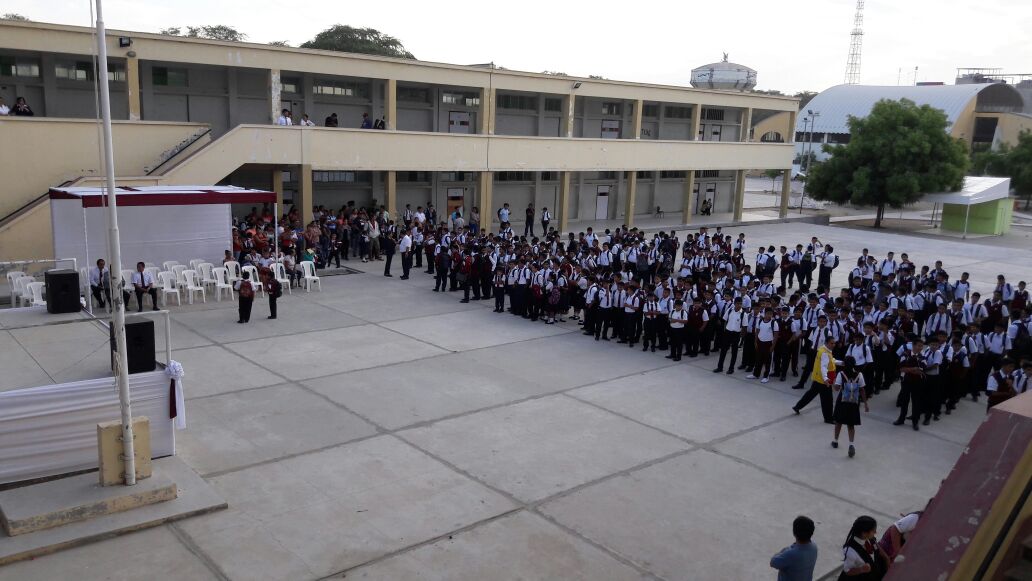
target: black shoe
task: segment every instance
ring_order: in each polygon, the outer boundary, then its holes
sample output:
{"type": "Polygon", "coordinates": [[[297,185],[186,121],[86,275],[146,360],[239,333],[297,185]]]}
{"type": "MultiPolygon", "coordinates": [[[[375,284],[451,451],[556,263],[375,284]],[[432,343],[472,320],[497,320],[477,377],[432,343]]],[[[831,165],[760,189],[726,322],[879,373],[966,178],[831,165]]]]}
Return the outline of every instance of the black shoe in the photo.
{"type": "Polygon", "coordinates": [[[733,375],[734,371],[733,369],[727,369],[729,370],[725,373],[728,375],[733,375]]]}
{"type": "Polygon", "coordinates": [[[623,339],[620,339],[616,342],[622,344],[628,342],[623,339]]]}
{"type": "Polygon", "coordinates": [[[852,459],[855,455],[855,449],[854,445],[850,444],[848,450],[848,456],[852,459]]]}
{"type": "Polygon", "coordinates": [[[398,279],[403,280],[407,280],[410,278],[407,276],[402,276],[398,279]]]}
{"type": "Polygon", "coordinates": [[[786,380],[786,376],[782,376],[778,379],[782,382],[785,382],[786,380]]]}
{"type": "Polygon", "coordinates": [[[926,417],[922,423],[926,426],[930,425],[930,418],[926,417]]]}
{"type": "Polygon", "coordinates": [[[940,421],[940,415],[936,415],[934,416],[933,417],[934,421],[940,421]]]}
{"type": "Polygon", "coordinates": [[[156,306],[152,308],[153,311],[157,311],[160,309],[156,306]]]}
{"type": "Polygon", "coordinates": [[[277,318],[276,316],[268,316],[267,319],[273,320],[277,318]]]}
{"type": "Polygon", "coordinates": [[[600,339],[600,337],[596,336],[595,339],[597,341],[601,340],[600,339]]]}
{"type": "Polygon", "coordinates": [[[467,303],[471,302],[467,299],[464,299],[460,300],[460,303],[467,303]]]}
{"type": "Polygon", "coordinates": [[[912,427],[914,431],[919,431],[919,427],[917,423],[915,423],[917,422],[913,423],[912,427]]]}
{"type": "Polygon", "coordinates": [[[670,359],[674,359],[674,356],[672,355],[668,355],[666,356],[665,357],[665,358],[670,359]]]}
{"type": "Polygon", "coordinates": [[[840,446],[838,446],[838,442],[837,440],[833,440],[831,443],[831,447],[836,449],[840,446]]]}
{"type": "Polygon", "coordinates": [[[648,347],[646,346],[644,346],[642,350],[642,352],[646,352],[648,351],[648,347]]]}
{"type": "Polygon", "coordinates": [[[608,337],[602,337],[602,340],[606,341],[610,341],[612,340],[608,337]]]}
{"type": "Polygon", "coordinates": [[[795,407],[792,407],[792,409],[795,414],[796,415],[800,415],[800,410],[795,407]]]}
{"type": "Polygon", "coordinates": [[[387,277],[393,277],[393,275],[389,273],[385,273],[384,276],[387,277]]]}
{"type": "Polygon", "coordinates": [[[651,348],[651,352],[655,353],[656,351],[656,347],[654,346],[652,347],[651,348]]]}
{"type": "Polygon", "coordinates": [[[238,324],[242,324],[246,322],[242,320],[238,320],[237,322],[238,324]]]}
{"type": "Polygon", "coordinates": [[[441,292],[436,288],[432,290],[434,291],[432,292],[441,292]]]}

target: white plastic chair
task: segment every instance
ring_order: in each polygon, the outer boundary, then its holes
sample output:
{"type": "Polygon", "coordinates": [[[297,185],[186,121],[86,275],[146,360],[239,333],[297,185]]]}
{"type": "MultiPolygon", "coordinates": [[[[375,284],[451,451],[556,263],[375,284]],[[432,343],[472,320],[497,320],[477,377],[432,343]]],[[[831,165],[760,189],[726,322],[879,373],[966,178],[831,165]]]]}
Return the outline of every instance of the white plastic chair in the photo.
{"type": "Polygon", "coordinates": [[[165,306],[168,307],[167,296],[171,294],[176,296],[177,304],[181,306],[181,297],[173,272],[159,272],[157,278],[162,294],[162,299],[165,306]]]}
{"type": "Polygon", "coordinates": [[[201,284],[205,286],[215,286],[216,280],[213,274],[214,265],[211,263],[205,262],[200,264],[199,263],[197,270],[199,274],[201,284]]]}
{"type": "Polygon", "coordinates": [[[156,282],[158,279],[158,273],[160,272],[160,268],[153,266],[145,267],[144,272],[150,274],[151,278],[156,282]]]}
{"type": "MultiPolygon", "coordinates": [[[[10,303],[12,307],[16,306],[16,302],[17,298],[15,294],[14,285],[15,281],[26,274],[22,271],[9,271],[6,275],[11,295],[11,301],[10,303]]],[[[82,271],[85,273],[87,269],[83,268],[82,271]]]]}
{"type": "Polygon", "coordinates": [[[256,293],[260,293],[265,296],[264,286],[261,281],[258,270],[254,265],[249,265],[242,267],[242,272],[249,273],[249,279],[256,293]]]}
{"type": "Polygon", "coordinates": [[[222,265],[227,269],[228,273],[228,279],[231,284],[238,280],[242,279],[241,271],[241,267],[238,261],[227,261],[222,265]]]}
{"type": "Polygon", "coordinates": [[[272,270],[274,278],[280,283],[282,288],[287,288],[289,294],[292,294],[291,282],[289,278],[287,277],[285,267],[281,262],[277,262],[272,264],[272,270]]]}
{"type": "Polygon", "coordinates": [[[204,286],[198,281],[197,273],[196,271],[187,269],[183,271],[183,277],[185,289],[188,296],[188,302],[193,305],[194,294],[199,292],[202,298],[202,301],[206,303],[206,294],[204,286]]]}
{"type": "Polygon", "coordinates": [[[195,270],[199,270],[198,266],[207,261],[204,259],[197,258],[189,260],[189,265],[190,269],[195,270]]]}
{"type": "Polygon", "coordinates": [[[232,283],[229,282],[228,277],[228,270],[223,267],[212,268],[215,292],[217,301],[221,301],[221,296],[224,289],[228,291],[229,293],[230,300],[234,300],[235,296],[232,283]]]}
{"type": "Polygon", "coordinates": [[[178,265],[178,264],[172,267],[171,271],[174,275],[177,286],[181,288],[185,288],[186,282],[183,273],[188,269],[186,265],[178,265]]]}
{"type": "MultiPolygon", "coordinates": [[[[15,280],[15,283],[13,287],[13,296],[17,298],[17,306],[26,306],[31,297],[27,293],[26,288],[27,284],[37,281],[34,276],[22,276],[15,280]]],[[[15,302],[12,302],[12,306],[14,306],[15,302]]]]}
{"type": "Polygon", "coordinates": [[[179,265],[178,261],[165,261],[162,263],[162,267],[164,271],[172,271],[173,266],[179,265]]]}
{"type": "Polygon", "coordinates": [[[321,280],[316,274],[315,262],[311,261],[302,261],[300,265],[302,269],[304,283],[306,292],[310,292],[312,284],[318,284],[320,293],[321,291],[321,280]]]}
{"type": "Polygon", "coordinates": [[[43,297],[43,290],[46,284],[42,282],[31,282],[25,285],[26,295],[30,296],[31,306],[46,306],[46,302],[43,297]]]}
{"type": "Polygon", "coordinates": [[[120,272],[122,281],[123,283],[123,287],[127,292],[132,291],[133,287],[132,280],[133,274],[135,271],[127,269],[122,269],[120,272]]]}

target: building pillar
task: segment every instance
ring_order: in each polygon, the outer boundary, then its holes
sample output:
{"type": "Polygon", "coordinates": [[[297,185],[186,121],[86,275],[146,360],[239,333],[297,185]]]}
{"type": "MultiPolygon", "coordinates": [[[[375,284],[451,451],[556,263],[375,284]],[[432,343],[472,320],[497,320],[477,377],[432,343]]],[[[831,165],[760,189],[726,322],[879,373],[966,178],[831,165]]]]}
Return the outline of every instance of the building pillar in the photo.
{"type": "Polygon", "coordinates": [[[782,178],[782,189],[779,210],[779,218],[787,218],[790,200],[791,192],[792,168],[784,169],[784,172],[782,178]]]}
{"type": "Polygon", "coordinates": [[[283,214],[284,208],[284,187],[283,170],[279,168],[272,170],[272,189],[276,194],[276,202],[279,208],[279,213],[283,214]]]}
{"type": "Polygon", "coordinates": [[[126,62],[126,74],[128,101],[128,117],[130,121],[137,121],[141,120],[141,109],[140,76],[139,59],[136,57],[127,57],[126,62]]]}
{"type": "Polygon", "coordinates": [[[385,190],[386,208],[392,219],[399,223],[398,219],[397,204],[397,192],[396,171],[390,169],[386,174],[385,190]]]}
{"type": "Polygon", "coordinates": [[[699,140],[699,132],[701,124],[701,112],[702,108],[701,104],[695,104],[692,108],[692,116],[690,130],[692,140],[699,140]]]}
{"type": "Polygon", "coordinates": [[[692,170],[688,170],[686,179],[684,183],[682,210],[682,222],[689,225],[692,221],[693,212],[694,194],[695,172],[692,170]]]}
{"type": "Polygon", "coordinates": [[[388,130],[397,130],[397,79],[388,79],[386,85],[386,94],[385,98],[386,104],[385,108],[386,126],[388,130]]]}
{"type": "Polygon", "coordinates": [[[314,219],[313,208],[314,203],[312,166],[308,164],[299,165],[300,173],[297,180],[298,186],[298,196],[299,200],[295,200],[295,205],[300,206],[303,225],[306,226],[314,219]]]}
{"type": "Polygon", "coordinates": [[[733,209],[733,221],[740,222],[742,219],[744,204],[745,178],[745,170],[736,170],[736,176],[733,209]]]}
{"type": "Polygon", "coordinates": [[[280,73],[280,69],[270,69],[269,74],[270,108],[271,117],[270,122],[275,123],[279,115],[281,107],[281,95],[282,87],[280,73]]]}
{"type": "Polygon", "coordinates": [[[490,231],[495,215],[492,199],[493,189],[493,172],[489,171],[483,171],[479,173],[478,193],[478,207],[480,211],[481,219],[481,228],[490,231]]]}
{"type": "Polygon", "coordinates": [[[565,233],[568,228],[569,216],[569,196],[571,185],[571,178],[569,170],[560,172],[558,200],[557,201],[558,207],[555,209],[558,220],[558,232],[565,233]]]}
{"type": "Polygon", "coordinates": [[[625,203],[625,219],[624,221],[629,228],[633,227],[634,223],[634,215],[636,196],[637,172],[633,170],[627,172],[627,183],[625,203]]]}
{"type": "Polygon", "coordinates": [[[564,97],[564,110],[561,125],[561,134],[567,138],[572,138],[574,131],[574,124],[575,107],[576,97],[572,93],[564,97]]]}
{"type": "Polygon", "coordinates": [[[495,134],[495,101],[496,91],[493,87],[489,88],[480,88],[479,127],[478,133],[482,134],[491,135],[495,134]]]}
{"type": "Polygon", "coordinates": [[[790,111],[788,121],[788,127],[787,129],[788,133],[785,137],[785,143],[795,143],[797,116],[798,113],[795,111],[790,111]]]}
{"type": "Polygon", "coordinates": [[[742,114],[740,134],[739,141],[744,142],[748,142],[750,141],[749,137],[751,132],[752,112],[752,108],[746,108],[742,114]]]}
{"type": "Polygon", "coordinates": [[[640,139],[642,127],[642,117],[644,101],[640,99],[634,103],[633,121],[632,123],[634,135],[632,139],[640,139]]]}

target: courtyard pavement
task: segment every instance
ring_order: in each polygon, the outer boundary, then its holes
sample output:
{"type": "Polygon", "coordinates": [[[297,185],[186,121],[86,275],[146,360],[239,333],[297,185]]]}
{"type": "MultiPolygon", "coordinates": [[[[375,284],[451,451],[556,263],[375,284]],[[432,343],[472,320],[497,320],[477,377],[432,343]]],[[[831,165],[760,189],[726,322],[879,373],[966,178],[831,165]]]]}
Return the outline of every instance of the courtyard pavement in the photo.
{"type": "MultiPolygon", "coordinates": [[[[920,509],[937,489],[985,414],[984,404],[963,403],[957,412],[918,432],[892,426],[895,392],[877,397],[858,431],[856,459],[829,447],[831,432],[814,404],[797,417],[790,409],[800,393],[777,381],[766,384],[712,372],[713,358],[688,359],[676,364],[656,354],[583,337],[575,323],[547,325],[491,312],[493,301],[460,304],[458,293],[434,293],[430,276],[414,270],[410,281],[400,281],[400,260],[395,260],[394,279],[382,277],[382,263],[349,263],[367,273],[323,278],[323,292],[295,291],[280,300],[280,319],[268,321],[265,301],[258,297],[250,325],[237,325],[234,302],[172,307],[174,356],[186,369],[188,429],[178,433],[178,455],[226,497],[230,509],[0,568],[0,581],[36,579],[174,579],[293,580],[335,578],[396,580],[603,579],[737,580],[774,579],[768,557],[791,542],[791,520],[802,513],[817,521],[818,578],[835,570],[841,559],[838,548],[855,517],[870,513],[882,529],[902,512],[920,509]]],[[[928,239],[805,224],[743,226],[750,244],[796,244],[815,234],[843,254],[834,282],[840,285],[862,245],[881,258],[886,250],[908,251],[919,265],[941,258],[951,273],[968,270],[982,291],[1002,271],[1015,280],[1032,275],[1032,251],[1008,249],[1005,255],[986,243],[928,239]]]]}

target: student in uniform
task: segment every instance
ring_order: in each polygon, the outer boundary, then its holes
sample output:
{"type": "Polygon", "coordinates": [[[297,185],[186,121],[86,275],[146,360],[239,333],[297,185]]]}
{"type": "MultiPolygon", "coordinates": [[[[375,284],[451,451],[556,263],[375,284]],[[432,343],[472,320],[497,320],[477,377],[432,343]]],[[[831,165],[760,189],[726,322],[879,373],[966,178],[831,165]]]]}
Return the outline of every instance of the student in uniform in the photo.
{"type": "Polygon", "coordinates": [[[833,424],[833,397],[831,385],[836,371],[836,362],[832,354],[835,344],[835,339],[828,333],[824,341],[816,351],[812,369],[810,373],[811,384],[810,388],[793,407],[793,411],[797,414],[816,397],[820,397],[821,408],[824,422],[828,424],[833,424]]]}
{"type": "Polygon", "coordinates": [[[726,372],[729,376],[734,373],[743,328],[746,323],[746,314],[742,307],[742,297],[736,297],[733,302],[733,306],[729,306],[725,311],[722,317],[723,327],[721,335],[721,342],[720,355],[717,366],[712,372],[720,374],[723,370],[728,351],[731,350],[731,357],[726,372]]]}
{"type": "Polygon", "coordinates": [[[755,323],[754,339],[755,345],[754,349],[755,361],[753,372],[746,376],[747,379],[753,379],[760,376],[760,383],[768,383],[773,361],[773,348],[779,337],[780,331],[779,323],[774,317],[774,310],[768,306],[764,311],[761,319],[755,323]]]}
{"type": "Polygon", "coordinates": [[[1015,365],[1014,361],[1008,358],[1005,358],[1000,361],[999,369],[994,370],[987,379],[986,388],[988,395],[987,411],[996,405],[1016,395],[1013,376],[1015,365]]]}
{"type": "Polygon", "coordinates": [[[843,546],[843,565],[839,580],[848,579],[852,581],[878,581],[882,579],[887,568],[888,559],[877,543],[877,524],[874,518],[867,516],[861,516],[856,519],[843,546]]]}
{"type": "MultiPolygon", "coordinates": [[[[698,356],[700,349],[700,344],[705,329],[709,321],[709,314],[702,302],[694,301],[691,305],[688,311],[688,319],[685,325],[684,330],[685,341],[687,346],[687,353],[690,358],[694,358],[698,356]]],[[[706,351],[705,355],[710,354],[706,351]]]]}
{"type": "Polygon", "coordinates": [[[838,448],[838,442],[842,426],[846,426],[849,440],[848,455],[851,458],[855,456],[854,440],[855,436],[855,427],[861,424],[859,406],[863,404],[865,413],[869,411],[864,377],[852,356],[846,356],[841,371],[835,376],[834,390],[837,394],[833,413],[835,425],[834,430],[834,438],[831,444],[832,448],[838,448]]]}
{"type": "Polygon", "coordinates": [[[652,353],[656,351],[657,344],[659,307],[659,300],[655,297],[654,293],[649,293],[643,308],[643,345],[642,352],[648,351],[651,348],[652,353]]]}
{"type": "Polygon", "coordinates": [[[673,309],[670,314],[670,354],[665,357],[676,361],[680,361],[682,357],[684,333],[684,328],[688,321],[688,314],[684,307],[681,299],[675,300],[673,309]]]}
{"type": "Polygon", "coordinates": [[[271,270],[263,267],[262,274],[265,278],[265,289],[268,297],[270,314],[267,318],[273,320],[277,319],[277,299],[282,296],[282,285],[276,278],[271,270]]]}
{"type": "Polygon", "coordinates": [[[597,319],[595,322],[595,340],[598,341],[602,339],[609,341],[608,332],[612,322],[610,311],[612,306],[612,296],[610,291],[603,285],[598,288],[597,295],[597,305],[596,309],[597,319]]]}
{"type": "Polygon", "coordinates": [[[495,307],[493,312],[498,313],[504,313],[505,290],[506,280],[506,275],[503,267],[499,266],[495,268],[493,282],[494,289],[495,307]]]}
{"type": "Polygon", "coordinates": [[[925,399],[923,389],[925,379],[923,350],[924,346],[920,337],[914,336],[909,347],[905,345],[900,356],[899,369],[901,377],[901,386],[900,393],[897,399],[897,407],[900,407],[900,413],[894,425],[903,425],[908,418],[912,421],[912,427],[914,431],[920,430],[918,424],[925,399]],[[907,408],[911,408],[911,415],[907,416],[907,408]]]}
{"type": "Polygon", "coordinates": [[[238,309],[238,323],[248,323],[250,318],[253,303],[254,293],[253,287],[249,277],[250,272],[242,272],[242,278],[234,283],[235,289],[238,293],[239,298],[238,309]]]}

